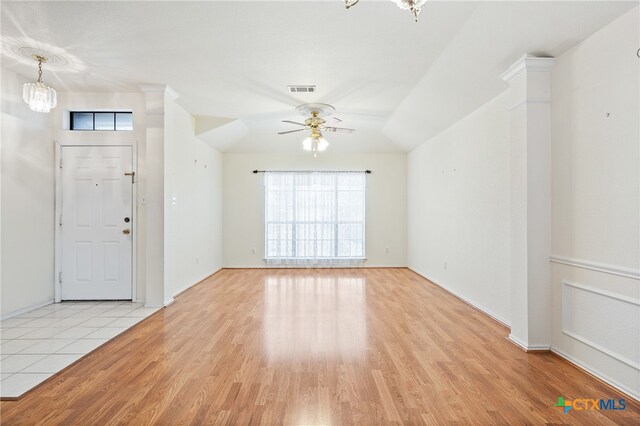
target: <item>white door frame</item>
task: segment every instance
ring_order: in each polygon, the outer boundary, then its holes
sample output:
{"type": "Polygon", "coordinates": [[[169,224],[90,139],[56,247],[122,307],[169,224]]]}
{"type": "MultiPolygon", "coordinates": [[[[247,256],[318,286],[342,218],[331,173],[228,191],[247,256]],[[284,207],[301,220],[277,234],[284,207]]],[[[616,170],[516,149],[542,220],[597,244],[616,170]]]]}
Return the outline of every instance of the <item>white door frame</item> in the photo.
{"type": "Polygon", "coordinates": [[[137,140],[133,139],[123,139],[111,137],[103,132],[86,132],[86,137],[81,142],[73,141],[54,141],[55,145],[55,204],[54,227],[54,241],[55,251],[54,255],[55,271],[53,282],[54,284],[54,303],[61,303],[61,283],[60,278],[62,271],[62,265],[60,217],[62,210],[62,175],[60,166],[62,159],[62,147],[70,147],[108,146],[110,147],[119,146],[132,148],[132,170],[135,174],[132,189],[132,215],[133,219],[132,234],[132,266],[131,271],[132,299],[133,303],[137,301],[137,232],[138,225],[137,206],[137,184],[138,180],[137,167],[137,140]]]}

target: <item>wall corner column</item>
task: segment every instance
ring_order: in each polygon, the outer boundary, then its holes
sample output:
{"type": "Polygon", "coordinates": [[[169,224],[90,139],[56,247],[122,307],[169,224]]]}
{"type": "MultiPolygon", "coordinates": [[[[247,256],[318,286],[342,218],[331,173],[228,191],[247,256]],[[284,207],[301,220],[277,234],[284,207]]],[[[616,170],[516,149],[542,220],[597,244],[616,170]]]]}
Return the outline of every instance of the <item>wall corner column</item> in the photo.
{"type": "Polygon", "coordinates": [[[169,287],[166,277],[165,262],[167,246],[165,238],[165,98],[175,93],[166,85],[143,85],[139,87],[145,96],[146,116],[146,192],[142,195],[143,199],[142,205],[146,219],[147,226],[146,239],[146,307],[160,307],[165,306],[174,300],[168,295],[169,287]]]}
{"type": "Polygon", "coordinates": [[[529,350],[549,348],[551,343],[551,286],[549,258],[551,247],[551,178],[550,162],[551,134],[551,71],[555,62],[554,58],[525,55],[513,64],[500,78],[509,83],[510,147],[510,235],[511,255],[510,270],[511,292],[511,331],[509,338],[518,345],[529,350]]]}

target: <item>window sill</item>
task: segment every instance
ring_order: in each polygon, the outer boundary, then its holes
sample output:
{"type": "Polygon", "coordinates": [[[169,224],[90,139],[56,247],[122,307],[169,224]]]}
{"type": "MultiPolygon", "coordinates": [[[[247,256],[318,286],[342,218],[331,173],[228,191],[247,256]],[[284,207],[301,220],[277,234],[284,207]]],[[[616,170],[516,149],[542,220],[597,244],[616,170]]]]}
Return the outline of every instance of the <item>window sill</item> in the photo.
{"type": "Polygon", "coordinates": [[[301,267],[334,267],[355,266],[362,265],[366,262],[367,258],[350,258],[328,259],[304,258],[265,258],[264,261],[268,266],[280,266],[284,267],[288,266],[301,267]]]}

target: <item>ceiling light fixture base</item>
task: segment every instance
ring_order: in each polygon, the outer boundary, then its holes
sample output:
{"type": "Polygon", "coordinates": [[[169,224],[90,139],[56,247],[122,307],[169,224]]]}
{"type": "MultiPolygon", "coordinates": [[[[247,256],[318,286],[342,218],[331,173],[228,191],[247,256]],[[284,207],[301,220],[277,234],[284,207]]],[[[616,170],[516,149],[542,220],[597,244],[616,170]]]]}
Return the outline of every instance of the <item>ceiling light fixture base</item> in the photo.
{"type": "Polygon", "coordinates": [[[335,108],[329,104],[319,103],[308,103],[297,106],[295,110],[299,114],[303,116],[322,117],[330,117],[335,112],[335,108]]]}

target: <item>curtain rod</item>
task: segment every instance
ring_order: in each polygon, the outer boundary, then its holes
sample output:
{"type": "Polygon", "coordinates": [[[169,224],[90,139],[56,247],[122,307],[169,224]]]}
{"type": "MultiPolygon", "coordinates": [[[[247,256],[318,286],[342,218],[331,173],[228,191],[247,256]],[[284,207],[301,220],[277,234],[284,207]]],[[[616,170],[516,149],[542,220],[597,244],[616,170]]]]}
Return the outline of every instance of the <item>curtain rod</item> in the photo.
{"type": "Polygon", "coordinates": [[[251,172],[255,174],[260,173],[274,172],[293,173],[360,173],[371,174],[372,172],[371,170],[357,171],[330,171],[322,170],[324,171],[302,170],[276,170],[272,171],[268,170],[254,170],[251,172]]]}

